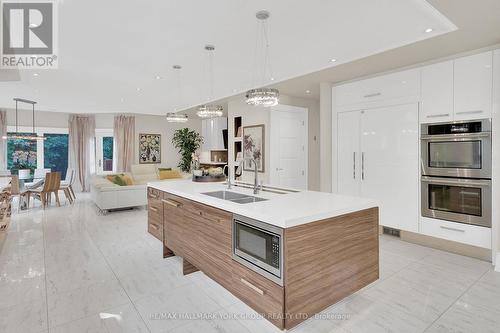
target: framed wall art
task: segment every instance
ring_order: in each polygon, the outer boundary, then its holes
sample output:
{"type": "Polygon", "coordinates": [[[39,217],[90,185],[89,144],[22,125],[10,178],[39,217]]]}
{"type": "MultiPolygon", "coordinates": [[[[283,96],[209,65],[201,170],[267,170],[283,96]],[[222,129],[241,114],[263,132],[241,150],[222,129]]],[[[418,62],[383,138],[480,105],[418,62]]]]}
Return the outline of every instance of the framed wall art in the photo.
{"type": "MultiPolygon", "coordinates": [[[[247,126],[243,127],[243,159],[252,158],[256,161],[258,168],[259,172],[265,172],[265,153],[264,149],[265,145],[265,125],[254,125],[252,126],[247,126]]],[[[254,171],[254,166],[251,161],[245,160],[243,167],[244,171],[254,171]]]]}
{"type": "Polygon", "coordinates": [[[161,163],[161,134],[139,134],[139,163],[144,164],[161,163]]]}

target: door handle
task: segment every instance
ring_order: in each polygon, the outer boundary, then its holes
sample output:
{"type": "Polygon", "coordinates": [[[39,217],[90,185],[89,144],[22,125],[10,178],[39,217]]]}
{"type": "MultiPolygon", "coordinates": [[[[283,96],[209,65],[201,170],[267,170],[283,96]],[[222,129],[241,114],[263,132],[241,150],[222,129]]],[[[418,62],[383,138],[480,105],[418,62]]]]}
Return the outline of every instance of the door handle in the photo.
{"type": "Polygon", "coordinates": [[[446,117],[447,117],[451,114],[448,113],[443,113],[445,114],[440,114],[428,115],[425,117],[430,118],[446,117]]]}
{"type": "Polygon", "coordinates": [[[483,110],[472,110],[470,111],[462,111],[455,113],[458,114],[476,114],[483,113],[483,110]]]}
{"type": "Polygon", "coordinates": [[[364,165],[365,159],[364,155],[365,157],[365,153],[363,152],[362,151],[362,155],[361,158],[362,160],[362,164],[361,177],[363,181],[365,178],[364,165]]]}
{"type": "Polygon", "coordinates": [[[356,152],[353,152],[353,179],[356,179],[356,152]]]}
{"type": "Polygon", "coordinates": [[[176,207],[180,207],[181,205],[181,204],[172,200],[164,199],[162,199],[162,203],[163,202],[169,205],[176,207]]]}

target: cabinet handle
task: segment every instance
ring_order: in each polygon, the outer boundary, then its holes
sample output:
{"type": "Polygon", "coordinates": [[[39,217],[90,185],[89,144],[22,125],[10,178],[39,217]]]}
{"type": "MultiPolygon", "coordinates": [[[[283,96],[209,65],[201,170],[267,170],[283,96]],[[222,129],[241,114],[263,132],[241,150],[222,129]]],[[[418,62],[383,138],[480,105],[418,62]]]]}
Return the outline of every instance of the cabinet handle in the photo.
{"type": "Polygon", "coordinates": [[[353,179],[356,179],[356,152],[353,152],[353,179]]]}
{"type": "Polygon", "coordinates": [[[379,92],[375,93],[369,94],[362,96],[365,98],[367,98],[379,96],[382,94],[379,92]]]}
{"type": "Polygon", "coordinates": [[[181,205],[181,204],[172,200],[164,199],[162,199],[162,202],[175,207],[180,207],[181,205]]]}
{"type": "Polygon", "coordinates": [[[366,153],[362,152],[362,157],[361,155],[362,162],[362,164],[361,177],[363,181],[365,178],[364,171],[365,157],[364,159],[365,154],[366,153]]]}
{"type": "Polygon", "coordinates": [[[158,226],[154,224],[150,224],[150,226],[156,230],[159,230],[159,227],[158,226]]]}
{"type": "Polygon", "coordinates": [[[264,295],[264,291],[246,280],[242,278],[240,278],[240,281],[247,286],[252,289],[256,292],[260,294],[260,295],[264,295]]]}
{"type": "Polygon", "coordinates": [[[154,199],[158,199],[158,196],[157,196],[150,194],[149,193],[149,198],[154,199]]]}
{"type": "Polygon", "coordinates": [[[461,232],[465,232],[465,230],[454,228],[444,226],[440,226],[441,230],[442,229],[453,231],[461,232]]]}
{"type": "Polygon", "coordinates": [[[154,212],[158,212],[158,209],[154,207],[149,207],[150,210],[154,212]]]}
{"type": "Polygon", "coordinates": [[[471,111],[462,111],[455,113],[458,114],[476,114],[483,113],[483,110],[473,110],[471,111]]]}
{"type": "Polygon", "coordinates": [[[444,113],[446,114],[440,114],[428,115],[425,117],[430,118],[446,117],[447,117],[451,114],[448,113],[444,113]]]}

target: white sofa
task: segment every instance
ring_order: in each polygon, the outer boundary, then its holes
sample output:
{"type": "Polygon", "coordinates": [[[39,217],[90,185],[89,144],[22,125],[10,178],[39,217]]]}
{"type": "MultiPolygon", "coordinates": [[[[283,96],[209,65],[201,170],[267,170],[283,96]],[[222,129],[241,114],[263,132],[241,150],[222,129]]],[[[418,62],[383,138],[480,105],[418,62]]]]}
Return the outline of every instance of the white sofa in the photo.
{"type": "MultiPolygon", "coordinates": [[[[147,205],[147,183],[151,181],[158,181],[159,179],[156,165],[150,164],[145,164],[143,165],[133,165],[129,174],[134,181],[134,185],[120,186],[109,181],[106,176],[96,175],[92,178],[91,191],[91,198],[100,210],[105,211],[132,207],[143,206],[147,205]]],[[[191,177],[189,174],[182,174],[183,178],[191,177]]],[[[172,180],[163,180],[167,182],[172,180]]]]}

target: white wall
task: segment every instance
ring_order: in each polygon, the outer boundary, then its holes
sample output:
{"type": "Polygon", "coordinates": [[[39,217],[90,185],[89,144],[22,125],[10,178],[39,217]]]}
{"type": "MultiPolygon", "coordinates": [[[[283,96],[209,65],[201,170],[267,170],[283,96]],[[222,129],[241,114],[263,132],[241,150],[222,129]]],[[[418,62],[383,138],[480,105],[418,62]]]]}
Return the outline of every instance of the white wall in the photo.
{"type": "MultiPolygon", "coordinates": [[[[264,149],[265,163],[265,172],[259,174],[259,178],[265,183],[269,183],[270,155],[270,146],[269,142],[270,134],[270,109],[262,107],[258,107],[247,105],[242,97],[228,102],[228,117],[229,157],[230,161],[233,159],[234,155],[231,139],[234,135],[234,126],[233,119],[238,116],[242,116],[242,126],[256,125],[265,124],[265,145],[264,149]]],[[[320,164],[319,155],[319,101],[298,98],[282,95],[280,97],[280,104],[290,105],[304,107],[308,109],[308,172],[308,184],[310,190],[319,190],[319,168],[320,164]]],[[[253,172],[244,172],[241,180],[253,182],[253,172]]]]}
{"type": "MultiPolygon", "coordinates": [[[[193,129],[201,133],[201,120],[196,117],[191,117],[187,123],[183,124],[168,123],[165,116],[135,114],[135,120],[136,126],[135,130],[137,139],[135,143],[135,152],[134,163],[138,163],[139,159],[138,146],[138,138],[140,133],[144,133],[161,134],[161,166],[172,167],[176,167],[180,159],[179,155],[171,143],[173,133],[176,129],[188,127],[193,129]]],[[[60,128],[68,128],[69,113],[35,111],[35,121],[37,127],[60,128]]],[[[113,129],[114,114],[96,114],[96,128],[105,129],[113,129]]],[[[31,111],[25,110],[18,110],[18,120],[19,126],[32,127],[32,115],[31,111]]],[[[15,110],[7,109],[7,124],[11,126],[15,126],[15,110]]]]}

